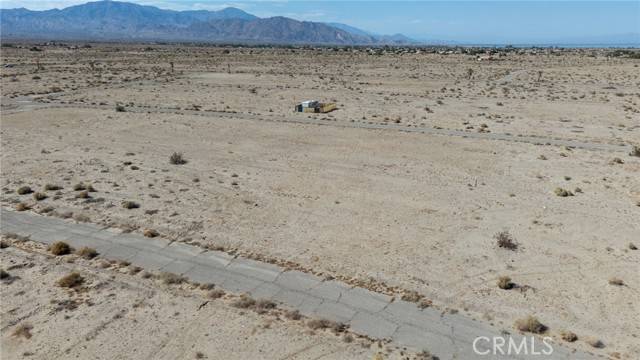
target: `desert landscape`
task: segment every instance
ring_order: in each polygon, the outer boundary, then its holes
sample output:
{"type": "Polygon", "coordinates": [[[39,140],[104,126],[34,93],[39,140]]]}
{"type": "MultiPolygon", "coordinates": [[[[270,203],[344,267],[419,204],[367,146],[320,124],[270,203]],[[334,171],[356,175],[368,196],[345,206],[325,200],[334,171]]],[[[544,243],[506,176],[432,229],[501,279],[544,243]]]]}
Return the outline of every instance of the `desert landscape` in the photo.
{"type": "MultiPolygon", "coordinates": [[[[468,317],[501,329],[518,330],[517,320],[533,315],[561,346],[615,359],[637,359],[640,355],[640,251],[640,63],[638,50],[313,47],[247,47],[143,44],[3,43],[1,58],[2,103],[1,141],[2,207],[161,238],[280,265],[468,317]],[[294,113],[295,104],[310,99],[337,103],[337,110],[324,114],[294,113]]],[[[197,312],[208,293],[192,285],[168,286],[161,281],[145,279],[117,263],[101,268],[102,258],[65,261],[52,257],[36,242],[11,240],[0,252],[2,267],[17,278],[2,283],[2,356],[7,359],[53,351],[61,357],[100,358],[97,349],[110,343],[117,359],[129,342],[155,340],[141,349],[143,358],[209,357],[222,358],[397,358],[422,356],[418,353],[354,336],[350,342],[328,330],[314,331],[279,314],[259,314],[230,306],[235,293],[206,307],[206,320],[197,312]],[[58,277],[80,267],[91,285],[74,295],[78,310],[50,311],[66,292],[52,285],[58,277]],[[70,315],[86,341],[71,338],[60,345],[45,333],[71,331],[70,315]],[[14,336],[17,326],[31,323],[33,336],[14,336]],[[126,313],[117,330],[108,325],[122,308],[126,313]],[[189,342],[178,343],[168,334],[194,335],[189,342]],[[160,335],[139,334],[148,324],[160,335]],[[101,313],[105,325],[88,321],[101,313]],[[223,344],[207,342],[207,337],[220,336],[223,344]]]]}

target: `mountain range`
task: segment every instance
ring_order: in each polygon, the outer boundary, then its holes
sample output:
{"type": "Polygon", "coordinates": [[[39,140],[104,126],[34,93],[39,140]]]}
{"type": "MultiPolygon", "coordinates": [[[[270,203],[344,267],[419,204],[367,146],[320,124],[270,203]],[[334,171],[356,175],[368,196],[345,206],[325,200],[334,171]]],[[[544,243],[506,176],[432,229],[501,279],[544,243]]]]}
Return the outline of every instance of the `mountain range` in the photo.
{"type": "Polygon", "coordinates": [[[226,43],[236,42],[243,43],[365,45],[399,44],[412,44],[413,40],[401,34],[389,35],[377,35],[343,24],[300,21],[284,17],[260,18],[236,8],[231,7],[218,11],[176,11],[124,2],[105,0],[59,9],[40,11],[34,11],[23,8],[0,10],[0,29],[3,39],[75,40],[120,41],[172,41],[226,43]]]}

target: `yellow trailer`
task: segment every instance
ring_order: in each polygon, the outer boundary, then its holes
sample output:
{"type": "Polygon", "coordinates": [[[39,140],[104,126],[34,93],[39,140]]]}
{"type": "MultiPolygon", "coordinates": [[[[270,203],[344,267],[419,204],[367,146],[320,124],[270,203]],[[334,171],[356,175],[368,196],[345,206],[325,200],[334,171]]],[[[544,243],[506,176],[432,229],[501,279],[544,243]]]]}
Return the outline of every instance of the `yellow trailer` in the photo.
{"type": "Polygon", "coordinates": [[[323,113],[327,113],[336,109],[336,104],[334,103],[321,103],[319,107],[320,111],[318,112],[323,113]]]}

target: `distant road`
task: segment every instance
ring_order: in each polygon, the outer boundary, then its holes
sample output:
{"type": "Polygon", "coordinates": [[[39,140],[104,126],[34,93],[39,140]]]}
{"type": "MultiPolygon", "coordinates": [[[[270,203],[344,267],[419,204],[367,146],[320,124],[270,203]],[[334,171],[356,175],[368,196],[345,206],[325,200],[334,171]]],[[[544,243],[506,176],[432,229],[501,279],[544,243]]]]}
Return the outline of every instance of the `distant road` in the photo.
{"type": "MultiPolygon", "coordinates": [[[[287,123],[308,124],[324,126],[381,130],[388,130],[435,135],[452,136],[476,139],[495,140],[543,145],[560,146],[598,151],[621,152],[631,152],[631,145],[622,143],[601,143],[568,139],[517,134],[518,135],[485,132],[481,133],[461,130],[425,127],[420,127],[392,124],[343,122],[298,117],[294,118],[268,118],[263,115],[229,112],[184,110],[171,108],[132,106],[127,106],[125,111],[137,113],[156,113],[201,116],[203,117],[232,118],[249,120],[287,123]]],[[[47,109],[68,108],[113,110],[113,105],[66,104],[58,102],[42,103],[33,101],[29,98],[17,99],[13,104],[5,104],[2,111],[4,115],[20,112],[47,109]]]]}

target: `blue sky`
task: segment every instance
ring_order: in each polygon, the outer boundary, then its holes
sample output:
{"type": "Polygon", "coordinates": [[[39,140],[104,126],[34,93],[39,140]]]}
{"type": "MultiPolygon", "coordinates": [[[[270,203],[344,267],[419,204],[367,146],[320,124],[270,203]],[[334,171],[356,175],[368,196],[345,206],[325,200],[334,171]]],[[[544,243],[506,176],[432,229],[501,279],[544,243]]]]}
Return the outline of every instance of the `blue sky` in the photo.
{"type": "MultiPolygon", "coordinates": [[[[387,34],[398,33],[421,39],[433,39],[480,43],[524,43],[606,41],[612,35],[635,33],[640,35],[640,1],[468,1],[308,1],[302,0],[256,1],[164,0],[128,0],[136,3],[177,10],[200,9],[216,10],[231,6],[239,8],[260,17],[285,16],[300,20],[345,23],[371,32],[387,34]]],[[[86,2],[85,0],[1,0],[2,8],[25,7],[31,9],[61,8],[86,2]]]]}

